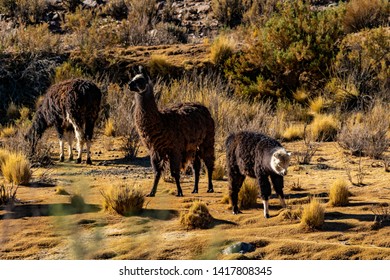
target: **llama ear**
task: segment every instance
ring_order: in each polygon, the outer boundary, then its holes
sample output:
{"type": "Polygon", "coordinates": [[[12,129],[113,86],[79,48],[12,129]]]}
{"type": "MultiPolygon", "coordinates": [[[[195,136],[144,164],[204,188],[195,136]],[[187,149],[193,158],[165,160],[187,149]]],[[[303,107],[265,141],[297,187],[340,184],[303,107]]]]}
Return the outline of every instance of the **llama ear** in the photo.
{"type": "Polygon", "coordinates": [[[143,75],[148,81],[150,80],[150,76],[146,68],[141,65],[139,67],[139,73],[143,75]]]}

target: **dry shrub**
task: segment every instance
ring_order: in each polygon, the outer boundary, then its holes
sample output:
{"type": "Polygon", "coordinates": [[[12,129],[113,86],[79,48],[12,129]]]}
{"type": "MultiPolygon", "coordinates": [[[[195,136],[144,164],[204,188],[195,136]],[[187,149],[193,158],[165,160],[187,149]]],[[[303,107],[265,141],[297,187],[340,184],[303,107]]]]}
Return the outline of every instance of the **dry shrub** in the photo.
{"type": "Polygon", "coordinates": [[[338,142],[342,147],[351,151],[354,156],[368,156],[372,158],[380,158],[390,145],[390,140],[387,134],[390,124],[390,120],[387,116],[390,109],[390,105],[380,102],[382,101],[377,101],[371,109],[364,113],[358,112],[350,116],[344,123],[338,136],[338,142]]]}
{"type": "Polygon", "coordinates": [[[377,27],[383,25],[388,25],[388,19],[390,11],[390,6],[388,0],[351,0],[346,6],[346,10],[343,22],[345,30],[348,32],[356,32],[362,29],[367,28],[372,28],[377,27]]]}
{"type": "Polygon", "coordinates": [[[181,213],[180,218],[180,223],[188,228],[193,229],[199,228],[202,229],[206,229],[210,227],[211,226],[214,219],[213,218],[209,212],[208,208],[207,208],[206,204],[200,201],[194,201],[189,209],[187,213],[181,213]]]}
{"type": "Polygon", "coordinates": [[[11,204],[15,201],[16,197],[16,193],[18,188],[18,186],[14,186],[13,184],[9,186],[5,186],[3,183],[0,187],[0,206],[5,205],[11,204]]]}
{"type": "Polygon", "coordinates": [[[286,141],[293,141],[303,139],[304,135],[304,125],[300,124],[291,124],[290,126],[286,128],[282,135],[283,140],[286,141]]]}
{"type": "Polygon", "coordinates": [[[105,123],[104,128],[104,135],[107,136],[115,136],[115,127],[114,122],[112,118],[108,118],[105,123]]]}
{"type": "Polygon", "coordinates": [[[222,180],[224,178],[225,172],[225,167],[221,162],[217,162],[215,166],[213,171],[212,178],[214,180],[222,180]]]}
{"type": "Polygon", "coordinates": [[[335,116],[331,115],[317,114],[314,118],[313,122],[312,122],[310,127],[312,135],[312,139],[314,139],[317,141],[333,141],[336,137],[338,132],[339,124],[338,120],[335,116]]]}
{"type": "Polygon", "coordinates": [[[319,229],[323,226],[324,222],[325,211],[324,208],[318,199],[314,198],[312,199],[311,199],[310,203],[304,206],[301,219],[301,226],[305,228],[314,229],[319,229]]]}
{"type": "Polygon", "coordinates": [[[313,99],[309,102],[309,107],[312,113],[318,114],[322,112],[325,106],[326,102],[325,98],[321,96],[319,96],[313,99]]]}
{"type": "Polygon", "coordinates": [[[212,0],[212,9],[215,16],[218,21],[222,24],[229,27],[234,27],[240,24],[242,20],[245,10],[244,4],[242,0],[212,0]]]}
{"type": "Polygon", "coordinates": [[[77,78],[81,78],[85,76],[81,68],[73,65],[69,62],[67,61],[55,68],[54,82],[52,83],[57,83],[70,79],[77,78]]]}
{"type": "Polygon", "coordinates": [[[29,181],[32,175],[29,162],[25,156],[19,153],[10,153],[1,166],[2,173],[4,177],[8,182],[16,185],[27,184],[29,181]]]}
{"type": "Polygon", "coordinates": [[[335,206],[344,206],[348,204],[349,200],[348,182],[346,180],[342,179],[337,179],[337,180],[333,182],[330,188],[329,195],[329,201],[330,205],[335,206]]]}
{"type": "Polygon", "coordinates": [[[3,149],[0,148],[0,171],[1,173],[1,168],[2,164],[6,161],[10,154],[11,153],[7,150],[3,149]]]}
{"type": "Polygon", "coordinates": [[[134,214],[138,213],[142,210],[145,200],[145,196],[141,190],[134,186],[130,186],[122,185],[118,187],[112,187],[108,192],[100,191],[104,199],[103,204],[103,209],[110,212],[115,212],[121,215],[125,216],[134,214]]]}
{"type": "Polygon", "coordinates": [[[294,209],[290,208],[283,209],[278,216],[283,220],[288,220],[293,221],[300,220],[302,217],[303,209],[302,207],[298,207],[294,209]]]}
{"type": "Polygon", "coordinates": [[[234,54],[235,48],[235,43],[232,38],[226,37],[228,36],[221,35],[215,39],[210,48],[210,57],[211,61],[215,66],[220,68],[223,67],[225,62],[234,54]]]}
{"type": "Polygon", "coordinates": [[[259,194],[259,188],[256,183],[255,180],[245,180],[239,192],[238,197],[238,204],[239,208],[246,209],[253,208],[251,207],[256,207],[257,203],[257,198],[259,194]]]}

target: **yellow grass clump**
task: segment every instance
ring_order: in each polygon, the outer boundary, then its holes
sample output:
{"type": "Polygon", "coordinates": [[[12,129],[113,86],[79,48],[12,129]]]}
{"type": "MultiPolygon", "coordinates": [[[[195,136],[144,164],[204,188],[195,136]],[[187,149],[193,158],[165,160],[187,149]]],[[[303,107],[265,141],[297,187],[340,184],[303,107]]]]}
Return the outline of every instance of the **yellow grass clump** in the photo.
{"type": "Polygon", "coordinates": [[[319,229],[323,226],[324,222],[325,211],[323,206],[322,205],[319,201],[319,200],[314,198],[308,204],[304,206],[302,214],[301,222],[301,226],[305,228],[314,229],[319,229]]]}
{"type": "Polygon", "coordinates": [[[115,136],[115,126],[114,122],[112,118],[108,118],[105,124],[104,129],[104,135],[109,137],[111,136],[115,136]]]}
{"type": "Polygon", "coordinates": [[[319,96],[309,102],[309,107],[312,113],[316,113],[318,114],[324,109],[325,105],[325,99],[321,96],[319,96]]]}
{"type": "Polygon", "coordinates": [[[317,115],[316,115],[311,125],[311,130],[313,139],[319,141],[330,141],[334,140],[337,134],[339,127],[339,122],[335,116],[326,114],[319,114],[317,115]]]}
{"type": "Polygon", "coordinates": [[[301,139],[303,139],[304,135],[304,126],[302,125],[297,124],[293,124],[288,127],[287,127],[282,136],[285,141],[293,141],[301,139]]]}
{"type": "Polygon", "coordinates": [[[202,229],[206,229],[210,227],[214,219],[213,218],[209,212],[208,208],[207,208],[206,204],[200,201],[194,201],[188,211],[189,212],[181,213],[180,218],[180,223],[188,228],[195,229],[197,228],[202,229]]]}
{"type": "Polygon", "coordinates": [[[254,180],[245,180],[242,186],[238,195],[238,203],[240,208],[245,209],[251,208],[256,206],[258,194],[259,194],[259,188],[254,180]]]}
{"type": "Polygon", "coordinates": [[[223,165],[217,163],[214,168],[212,176],[213,181],[214,180],[222,180],[224,177],[225,173],[225,169],[223,165]]]}
{"type": "Polygon", "coordinates": [[[1,173],[1,168],[2,164],[6,161],[10,154],[10,152],[9,151],[4,149],[0,149],[0,171],[1,173]]]}
{"type": "Polygon", "coordinates": [[[115,212],[121,215],[125,216],[134,214],[142,211],[145,199],[145,196],[141,190],[136,187],[132,186],[133,187],[122,185],[118,187],[112,187],[108,192],[100,191],[104,199],[103,202],[103,209],[110,212],[115,212]]]}
{"type": "Polygon", "coordinates": [[[1,129],[0,133],[0,137],[3,138],[8,138],[14,136],[16,134],[17,130],[14,125],[10,125],[8,126],[7,126],[1,129]]]}
{"type": "Polygon", "coordinates": [[[210,50],[210,58],[213,63],[217,66],[218,66],[222,67],[226,60],[232,56],[234,52],[235,46],[235,45],[232,39],[225,36],[218,36],[212,44],[210,50]]]}
{"type": "Polygon", "coordinates": [[[330,188],[329,197],[329,201],[330,205],[335,206],[344,206],[348,204],[349,200],[348,182],[346,180],[342,179],[336,179],[338,180],[334,181],[330,188]]]}
{"type": "Polygon", "coordinates": [[[19,153],[9,153],[9,154],[1,165],[1,170],[4,177],[8,182],[18,185],[26,184],[30,181],[32,173],[31,174],[30,164],[27,158],[23,155],[19,153]]]}

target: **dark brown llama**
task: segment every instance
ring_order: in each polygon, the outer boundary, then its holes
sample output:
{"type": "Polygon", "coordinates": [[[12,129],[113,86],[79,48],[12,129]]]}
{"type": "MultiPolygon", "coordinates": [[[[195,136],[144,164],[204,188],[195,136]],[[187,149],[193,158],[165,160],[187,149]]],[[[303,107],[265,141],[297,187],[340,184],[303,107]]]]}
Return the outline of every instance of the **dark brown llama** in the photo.
{"type": "Polygon", "coordinates": [[[82,79],[72,79],[52,85],[47,91],[41,104],[38,108],[34,116],[33,122],[31,127],[25,137],[31,145],[33,154],[37,143],[47,128],[55,126],[60,142],[60,161],[64,161],[64,140],[68,141],[69,147],[69,159],[73,160],[72,145],[72,140],[75,135],[77,142],[78,155],[76,162],[81,163],[82,152],[84,143],[86,142],[87,164],[92,164],[90,153],[91,144],[95,122],[99,115],[101,99],[102,94],[99,88],[91,81],[82,79]]]}
{"type": "Polygon", "coordinates": [[[147,72],[140,66],[140,74],[136,75],[129,84],[130,90],[135,92],[135,106],[134,117],[137,130],[144,145],[148,148],[154,173],[154,179],[153,186],[148,196],[155,196],[162,170],[164,169],[165,163],[169,161],[171,174],[175,180],[177,188],[177,196],[183,196],[182,190],[180,184],[180,170],[185,168],[187,162],[192,164],[195,177],[195,183],[192,193],[198,193],[198,185],[202,159],[206,165],[208,176],[208,188],[207,192],[213,192],[212,175],[215,160],[214,147],[215,125],[210,113],[206,107],[200,104],[194,103],[177,104],[170,108],[159,111],[154,96],[153,85],[147,72]]]}
{"type": "Polygon", "coordinates": [[[271,194],[271,185],[269,179],[271,179],[274,190],[279,196],[282,207],[286,207],[283,190],[284,180],[283,176],[287,175],[287,170],[289,163],[291,154],[287,152],[278,141],[263,134],[243,131],[229,135],[226,141],[226,148],[227,170],[229,180],[230,196],[234,214],[240,213],[237,205],[238,201],[238,194],[246,176],[252,177],[257,179],[259,185],[264,208],[264,216],[269,219],[268,202],[269,197],[271,194]]]}

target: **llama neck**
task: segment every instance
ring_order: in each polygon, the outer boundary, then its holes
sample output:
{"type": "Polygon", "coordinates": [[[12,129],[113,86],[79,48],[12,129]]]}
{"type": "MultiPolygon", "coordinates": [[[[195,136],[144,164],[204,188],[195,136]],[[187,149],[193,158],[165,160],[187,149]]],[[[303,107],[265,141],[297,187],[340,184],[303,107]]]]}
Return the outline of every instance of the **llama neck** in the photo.
{"type": "Polygon", "coordinates": [[[44,115],[40,109],[36,113],[31,127],[27,134],[28,138],[31,140],[31,144],[35,147],[36,142],[40,139],[44,132],[48,127],[48,124],[46,120],[44,115]]]}
{"type": "Polygon", "coordinates": [[[135,117],[138,127],[143,130],[148,128],[151,124],[153,126],[161,121],[161,117],[155,100],[153,90],[148,90],[145,92],[140,94],[136,94],[135,99],[135,117]]]}

